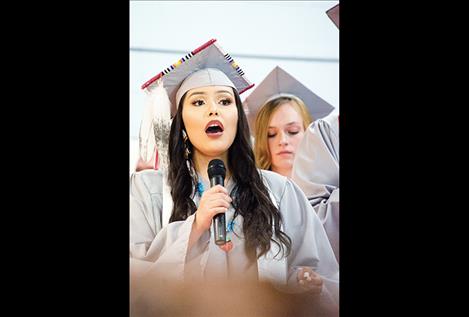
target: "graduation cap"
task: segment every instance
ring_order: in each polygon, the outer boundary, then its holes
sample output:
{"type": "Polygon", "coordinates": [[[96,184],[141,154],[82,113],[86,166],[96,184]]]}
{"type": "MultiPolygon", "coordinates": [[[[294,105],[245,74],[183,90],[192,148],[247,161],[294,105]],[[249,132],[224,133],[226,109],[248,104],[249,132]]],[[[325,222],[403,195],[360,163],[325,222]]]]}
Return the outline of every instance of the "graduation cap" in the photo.
{"type": "Polygon", "coordinates": [[[333,111],[334,107],[318,96],[296,79],[277,65],[252,92],[243,102],[243,106],[247,116],[251,132],[252,134],[255,130],[255,122],[258,111],[268,102],[281,96],[289,97],[294,96],[302,100],[304,104],[305,104],[314,120],[324,117],[333,111]]]}
{"type": "Polygon", "coordinates": [[[338,4],[326,11],[326,13],[333,22],[337,27],[338,29],[339,27],[339,4],[338,4]]]}
{"type": "Polygon", "coordinates": [[[240,94],[254,86],[245,76],[245,74],[229,54],[225,53],[221,47],[216,43],[216,39],[212,39],[189,53],[167,68],[162,71],[142,85],[142,89],[151,91],[160,81],[166,90],[171,104],[171,116],[175,114],[180,100],[184,93],[191,89],[205,86],[222,85],[230,86],[236,89],[240,94]]]}

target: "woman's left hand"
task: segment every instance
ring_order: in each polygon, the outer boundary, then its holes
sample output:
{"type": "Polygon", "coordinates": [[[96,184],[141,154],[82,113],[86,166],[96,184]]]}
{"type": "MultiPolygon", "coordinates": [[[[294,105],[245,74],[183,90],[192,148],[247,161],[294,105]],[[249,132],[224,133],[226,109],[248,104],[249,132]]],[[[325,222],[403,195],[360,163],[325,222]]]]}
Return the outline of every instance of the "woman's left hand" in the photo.
{"type": "Polygon", "coordinates": [[[323,281],[319,274],[313,271],[314,270],[310,267],[300,267],[298,270],[297,274],[297,278],[298,282],[302,287],[310,292],[317,294],[320,294],[322,289],[323,283],[323,281]]]}

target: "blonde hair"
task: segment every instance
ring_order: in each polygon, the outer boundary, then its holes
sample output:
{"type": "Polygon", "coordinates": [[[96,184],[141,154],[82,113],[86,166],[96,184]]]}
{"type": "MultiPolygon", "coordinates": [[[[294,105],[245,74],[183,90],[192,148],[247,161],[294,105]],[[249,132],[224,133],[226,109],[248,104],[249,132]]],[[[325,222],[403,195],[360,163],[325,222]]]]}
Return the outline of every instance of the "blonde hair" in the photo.
{"type": "Polygon", "coordinates": [[[289,97],[281,96],[270,101],[263,105],[256,116],[255,125],[255,134],[254,151],[257,168],[270,170],[272,162],[268,142],[268,128],[271,118],[276,110],[283,104],[290,103],[297,112],[299,113],[303,120],[303,130],[305,130],[313,120],[313,119],[304,103],[300,98],[293,96],[289,97]]]}

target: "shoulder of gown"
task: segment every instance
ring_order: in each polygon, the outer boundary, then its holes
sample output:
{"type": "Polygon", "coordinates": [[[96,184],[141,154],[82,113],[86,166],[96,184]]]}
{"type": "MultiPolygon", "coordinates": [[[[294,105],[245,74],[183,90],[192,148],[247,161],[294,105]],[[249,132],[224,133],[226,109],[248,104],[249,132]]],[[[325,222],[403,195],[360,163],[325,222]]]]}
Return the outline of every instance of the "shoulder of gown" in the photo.
{"type": "Polygon", "coordinates": [[[308,198],[313,206],[328,198],[335,189],[339,187],[339,148],[338,125],[338,116],[334,115],[326,118],[315,121],[309,125],[305,132],[304,137],[298,148],[295,158],[293,166],[291,179],[301,188],[308,198]]]}
{"type": "Polygon", "coordinates": [[[132,173],[130,180],[130,191],[131,195],[154,194],[158,193],[161,194],[162,192],[162,179],[163,175],[162,171],[151,169],[144,170],[132,173]]]}
{"type": "Polygon", "coordinates": [[[289,181],[288,178],[275,172],[274,172],[267,170],[259,169],[259,171],[261,175],[261,177],[268,187],[271,193],[274,197],[278,206],[280,202],[288,181],[289,181]]]}

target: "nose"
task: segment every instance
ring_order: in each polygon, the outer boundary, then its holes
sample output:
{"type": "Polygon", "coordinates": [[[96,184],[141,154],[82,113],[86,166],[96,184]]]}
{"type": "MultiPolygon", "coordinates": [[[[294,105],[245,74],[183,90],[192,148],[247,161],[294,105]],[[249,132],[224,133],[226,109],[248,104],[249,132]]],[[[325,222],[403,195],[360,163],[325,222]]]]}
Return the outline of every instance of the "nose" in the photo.
{"type": "Polygon", "coordinates": [[[279,144],[280,146],[285,145],[285,146],[288,145],[289,141],[288,143],[288,137],[285,132],[280,132],[279,135],[279,144]]]}
{"type": "Polygon", "coordinates": [[[208,110],[209,110],[209,116],[215,115],[219,116],[218,109],[216,102],[210,102],[208,110]]]}

